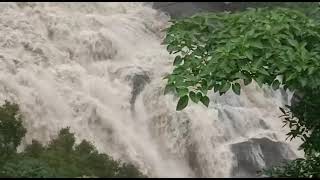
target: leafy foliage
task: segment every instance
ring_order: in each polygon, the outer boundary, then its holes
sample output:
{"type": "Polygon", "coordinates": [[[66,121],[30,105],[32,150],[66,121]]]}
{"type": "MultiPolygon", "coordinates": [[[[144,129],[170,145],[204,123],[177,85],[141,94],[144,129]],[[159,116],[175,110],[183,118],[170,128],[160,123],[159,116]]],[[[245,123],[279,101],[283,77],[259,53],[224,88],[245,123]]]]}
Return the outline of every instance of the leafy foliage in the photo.
{"type": "Polygon", "coordinates": [[[189,99],[187,95],[185,95],[181,97],[178,102],[176,110],[178,111],[184,109],[188,104],[189,99]]]}
{"type": "Polygon", "coordinates": [[[300,138],[303,142],[300,148],[304,150],[305,154],[305,158],[298,159],[294,160],[289,163],[282,166],[277,166],[270,169],[266,170],[266,174],[273,177],[301,177],[320,178],[320,130],[320,114],[319,110],[320,100],[320,92],[307,92],[300,101],[291,106],[287,106],[286,110],[285,108],[280,108],[283,113],[282,117],[285,124],[283,125],[288,125],[291,131],[287,134],[291,141],[294,138],[300,138]]]}
{"type": "Polygon", "coordinates": [[[55,177],[54,169],[50,168],[47,164],[40,160],[32,158],[27,157],[25,158],[19,157],[21,158],[17,158],[11,159],[5,163],[4,167],[1,170],[1,177],[12,178],[17,178],[22,177],[26,178],[31,177],[36,178],[55,177]]]}
{"type": "Polygon", "coordinates": [[[269,176],[270,177],[284,177],[289,178],[287,177],[294,178],[320,178],[320,160],[319,153],[308,157],[309,158],[300,158],[292,161],[285,165],[281,166],[274,167],[270,169],[265,171],[265,174],[269,176]]]}
{"type": "Polygon", "coordinates": [[[303,99],[291,106],[287,106],[287,110],[281,109],[283,113],[282,117],[284,121],[285,125],[289,125],[290,131],[287,135],[292,139],[298,137],[304,142],[301,146],[304,150],[307,155],[316,152],[320,152],[320,114],[319,109],[320,101],[319,96],[320,98],[320,92],[309,92],[303,96],[303,99]]]}
{"type": "Polygon", "coordinates": [[[173,72],[165,78],[168,79],[166,93],[170,91],[176,92],[180,98],[187,96],[193,91],[192,95],[199,94],[199,97],[206,97],[208,90],[213,90],[221,95],[225,93],[231,88],[236,94],[240,94],[240,83],[247,85],[254,80],[261,86],[265,84],[277,89],[283,86],[285,89],[296,90],[318,90],[320,86],[320,53],[320,27],[318,22],[310,18],[298,11],[281,8],[271,9],[263,8],[265,9],[250,9],[243,12],[231,13],[209,13],[197,15],[174,22],[172,26],[168,28],[165,40],[169,52],[176,55],[173,72]],[[281,77],[278,81],[277,77],[281,77]]]}
{"type": "Polygon", "coordinates": [[[16,151],[17,146],[21,143],[21,140],[24,136],[27,130],[23,127],[21,118],[19,114],[18,115],[19,110],[18,106],[7,101],[6,100],[4,105],[0,107],[0,163],[15,153],[16,151]]]}
{"type": "Polygon", "coordinates": [[[1,141],[0,151],[5,153],[0,157],[0,177],[13,177],[36,178],[59,177],[128,177],[145,177],[135,166],[114,160],[106,154],[100,153],[97,151],[93,144],[83,139],[80,144],[75,144],[75,137],[73,133],[71,133],[69,128],[65,128],[61,129],[57,137],[51,140],[47,146],[42,145],[39,141],[33,140],[32,143],[26,146],[23,152],[19,153],[16,150],[25,134],[27,130],[23,127],[21,118],[19,115],[19,109],[17,105],[6,102],[0,109],[0,125],[1,129],[0,133],[1,141]]]}

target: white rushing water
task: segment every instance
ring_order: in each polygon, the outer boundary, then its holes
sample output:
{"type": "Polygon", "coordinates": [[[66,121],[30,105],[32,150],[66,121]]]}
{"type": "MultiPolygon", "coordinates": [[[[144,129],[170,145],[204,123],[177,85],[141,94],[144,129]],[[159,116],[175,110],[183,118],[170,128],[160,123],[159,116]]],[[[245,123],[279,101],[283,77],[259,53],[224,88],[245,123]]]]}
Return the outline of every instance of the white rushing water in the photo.
{"type": "MultiPolygon", "coordinates": [[[[24,143],[30,143],[33,138],[46,143],[62,128],[70,126],[78,140],[85,139],[92,141],[100,152],[108,153],[115,158],[134,163],[145,173],[153,177],[231,177],[232,166],[236,163],[230,146],[235,143],[243,142],[253,137],[257,138],[266,137],[274,141],[284,142],[288,129],[283,128],[278,107],[289,101],[290,97],[282,96],[280,91],[263,90],[253,84],[243,89],[241,97],[230,92],[220,97],[212,92],[210,107],[192,104],[180,113],[175,111],[177,100],[173,95],[162,95],[165,84],[163,76],[172,70],[173,57],[168,54],[165,47],[161,43],[164,34],[161,30],[168,26],[169,17],[151,8],[150,4],[129,2],[121,3],[114,2],[100,3],[63,3],[0,3],[0,102],[7,100],[18,103],[24,118],[24,123],[28,131],[24,143]],[[139,86],[145,83],[145,87],[139,86]]],[[[297,143],[292,142],[290,146],[294,152],[297,148],[297,143]]]]}

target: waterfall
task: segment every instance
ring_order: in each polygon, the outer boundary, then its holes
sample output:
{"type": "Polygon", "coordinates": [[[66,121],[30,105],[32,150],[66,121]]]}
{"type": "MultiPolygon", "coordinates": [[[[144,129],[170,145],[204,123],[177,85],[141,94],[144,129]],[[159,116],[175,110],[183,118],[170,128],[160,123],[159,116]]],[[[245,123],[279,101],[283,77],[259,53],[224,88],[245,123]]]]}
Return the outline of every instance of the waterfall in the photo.
{"type": "Polygon", "coordinates": [[[144,173],[152,177],[227,177],[254,176],[247,167],[251,165],[258,168],[267,166],[277,158],[292,159],[302,155],[298,150],[299,141],[285,141],[288,128],[283,128],[278,107],[290,102],[291,92],[274,91],[266,87],[260,88],[254,83],[244,88],[239,97],[232,92],[220,96],[212,92],[209,95],[211,100],[209,108],[191,102],[187,108],[180,112],[174,111],[178,99],[173,95],[163,95],[165,82],[162,78],[172,70],[173,56],[169,55],[161,41],[165,35],[163,31],[169,25],[167,15],[152,8],[150,3],[129,2],[79,3],[48,2],[38,3],[30,2],[8,3],[2,2],[0,8],[0,103],[8,100],[19,104],[24,120],[24,124],[28,131],[21,147],[33,139],[45,143],[55,136],[61,128],[69,127],[78,140],[86,139],[92,142],[102,152],[109,154],[114,158],[133,163],[144,173]]]}

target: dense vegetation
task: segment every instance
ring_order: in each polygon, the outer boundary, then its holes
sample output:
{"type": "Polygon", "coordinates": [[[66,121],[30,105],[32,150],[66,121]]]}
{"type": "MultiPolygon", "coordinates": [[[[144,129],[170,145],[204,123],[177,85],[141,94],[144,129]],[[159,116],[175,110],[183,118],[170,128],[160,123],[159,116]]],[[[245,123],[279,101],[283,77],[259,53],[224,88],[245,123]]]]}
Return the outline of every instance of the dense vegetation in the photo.
{"type": "Polygon", "coordinates": [[[23,177],[27,178],[44,177],[120,177],[128,178],[133,177],[145,177],[137,168],[132,165],[113,160],[110,156],[98,152],[90,142],[84,140],[79,144],[75,144],[75,138],[74,134],[70,132],[69,128],[65,128],[61,130],[56,138],[51,140],[46,147],[34,139],[31,144],[26,146],[23,152],[18,153],[17,148],[20,144],[27,130],[23,126],[21,117],[19,114],[19,109],[17,105],[7,102],[0,108],[0,149],[1,153],[0,160],[0,177],[23,177]]]}
{"type": "Polygon", "coordinates": [[[176,110],[182,110],[188,106],[190,100],[196,103],[200,102],[208,107],[210,102],[206,92],[213,90],[221,95],[231,89],[236,94],[241,94],[241,87],[250,84],[253,80],[261,86],[266,85],[271,87],[275,90],[282,88],[295,92],[295,98],[298,99],[293,105],[279,108],[284,114],[282,118],[285,124],[289,126],[291,130],[287,135],[292,138],[300,137],[303,141],[301,147],[305,153],[305,158],[296,160],[264,172],[273,177],[320,177],[320,163],[319,159],[320,147],[320,113],[318,109],[320,101],[320,28],[318,6],[308,6],[309,9],[303,8],[290,9],[284,8],[261,8],[231,13],[226,12],[220,13],[204,13],[179,20],[173,20],[173,25],[167,29],[167,35],[164,41],[167,46],[167,50],[172,54],[176,54],[173,64],[175,67],[172,73],[164,78],[168,80],[164,93],[173,92],[180,97],[176,110]]]}

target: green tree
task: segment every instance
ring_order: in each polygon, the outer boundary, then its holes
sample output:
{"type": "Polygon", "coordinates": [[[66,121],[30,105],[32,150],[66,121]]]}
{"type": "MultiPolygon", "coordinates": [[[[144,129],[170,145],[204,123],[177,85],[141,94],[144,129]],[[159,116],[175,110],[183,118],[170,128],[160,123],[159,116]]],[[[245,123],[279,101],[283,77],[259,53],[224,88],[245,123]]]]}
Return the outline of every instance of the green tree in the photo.
{"type": "MultiPolygon", "coordinates": [[[[177,104],[176,110],[182,110],[187,107],[190,100],[196,103],[200,102],[208,107],[210,103],[206,93],[211,90],[222,95],[230,90],[239,95],[241,91],[241,85],[247,85],[254,81],[260,86],[267,85],[275,90],[280,88],[287,89],[295,92],[295,97],[301,98],[291,106],[280,108],[283,113],[284,123],[289,126],[291,130],[287,135],[292,138],[300,137],[303,141],[302,147],[307,155],[303,161],[296,160],[281,168],[283,169],[295,167],[297,172],[302,172],[303,164],[314,167],[313,177],[318,176],[320,172],[315,163],[316,156],[320,150],[320,140],[319,113],[318,108],[320,104],[320,24],[318,20],[312,17],[319,14],[318,7],[313,7],[313,12],[306,15],[303,11],[283,8],[272,8],[250,9],[241,12],[229,13],[204,13],[180,20],[173,20],[173,25],[167,29],[167,35],[164,42],[167,46],[167,50],[172,54],[176,54],[173,64],[175,67],[172,73],[166,76],[167,82],[165,93],[173,92],[180,98],[177,104]]],[[[283,177],[295,177],[284,171],[272,171],[283,177]]],[[[309,177],[310,173],[302,173],[302,177],[309,177]]]]}
{"type": "Polygon", "coordinates": [[[33,158],[28,157],[18,156],[6,162],[0,172],[1,177],[14,178],[40,178],[51,177],[55,177],[54,169],[50,168],[46,163],[40,160],[33,158]]]}
{"type": "Polygon", "coordinates": [[[1,154],[0,163],[0,177],[21,178],[21,177],[28,178],[69,177],[145,177],[136,167],[130,164],[125,164],[112,159],[112,157],[106,154],[98,152],[93,144],[83,139],[80,144],[75,144],[75,137],[74,133],[71,133],[69,127],[60,130],[56,138],[52,139],[46,146],[35,140],[30,144],[26,146],[23,152],[19,153],[16,150],[17,146],[21,143],[21,139],[25,136],[26,130],[23,126],[21,117],[19,114],[19,110],[18,105],[7,102],[0,108],[0,150],[1,154]]]}
{"type": "Polygon", "coordinates": [[[142,173],[134,166],[132,164],[122,163],[122,164],[119,169],[118,174],[117,172],[116,177],[121,178],[132,178],[130,177],[142,178],[142,177],[146,178],[146,176],[142,173]]]}
{"type": "Polygon", "coordinates": [[[69,127],[61,129],[59,133],[57,138],[52,140],[49,144],[48,148],[51,150],[56,150],[63,151],[67,153],[71,152],[72,151],[75,144],[75,138],[74,134],[70,132],[70,128],[69,127]]]}
{"type": "Polygon", "coordinates": [[[26,148],[25,148],[23,153],[26,157],[27,156],[35,158],[39,158],[39,157],[45,150],[45,149],[41,143],[35,140],[32,140],[32,143],[26,146],[26,148]]]}
{"type": "Polygon", "coordinates": [[[12,155],[16,152],[16,148],[20,145],[21,141],[24,136],[26,132],[26,130],[23,126],[21,117],[19,113],[19,107],[15,104],[13,104],[7,101],[6,100],[4,105],[0,107],[0,166],[12,155]]]}

